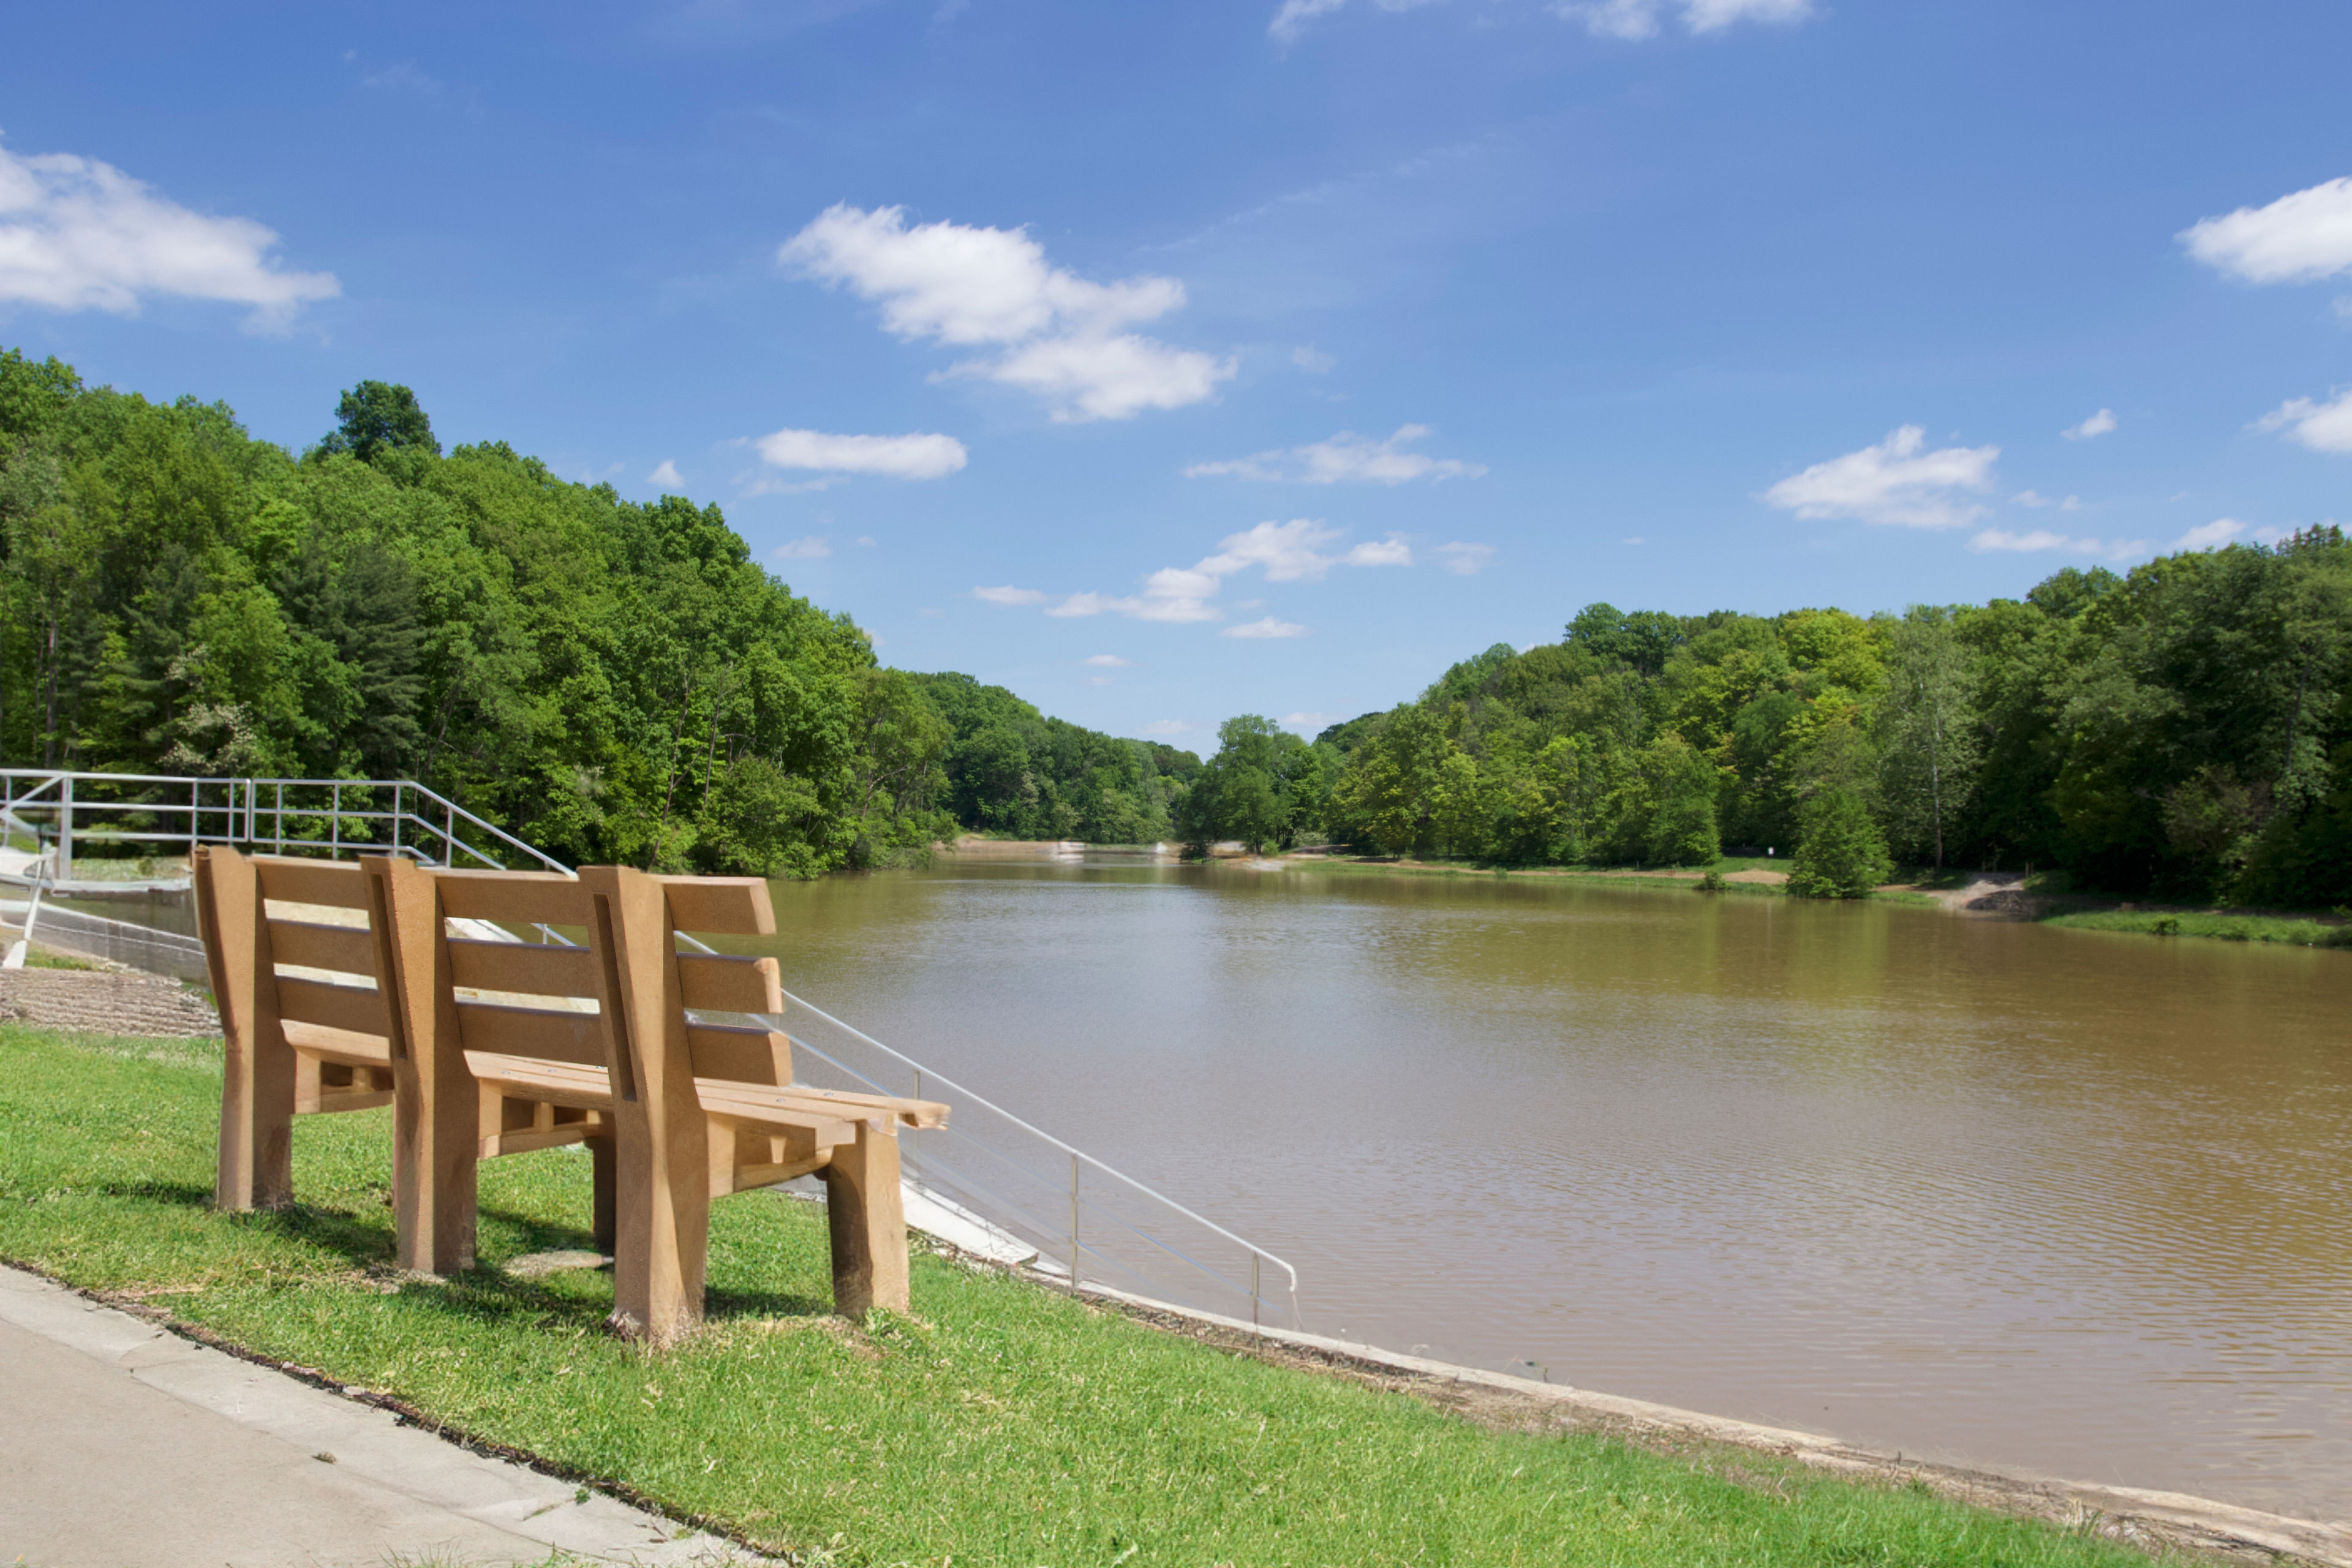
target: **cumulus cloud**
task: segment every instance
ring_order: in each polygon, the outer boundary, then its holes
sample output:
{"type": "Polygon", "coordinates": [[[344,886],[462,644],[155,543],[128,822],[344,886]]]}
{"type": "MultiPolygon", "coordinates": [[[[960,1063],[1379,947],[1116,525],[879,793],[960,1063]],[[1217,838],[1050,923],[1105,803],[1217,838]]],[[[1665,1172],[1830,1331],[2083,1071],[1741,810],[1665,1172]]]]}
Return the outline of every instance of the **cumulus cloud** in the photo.
{"type": "Polygon", "coordinates": [[[1294,348],[1290,358],[1294,365],[1312,374],[1326,374],[1336,367],[1336,357],[1308,345],[1294,348]]]}
{"type": "Polygon", "coordinates": [[[968,460],[967,449],[955,438],[940,434],[914,434],[892,437],[831,434],[787,427],[751,442],[763,461],[775,468],[842,475],[870,475],[914,480],[936,479],[963,469],[968,460]]]}
{"type": "Polygon", "coordinates": [[[2225,518],[2189,529],[2171,545],[2172,550],[2200,552],[2223,548],[2247,531],[2248,525],[2237,520],[2225,518]]]}
{"type": "Polygon", "coordinates": [[[2263,430],[2284,430],[2291,438],[2313,450],[2332,453],[2352,453],[2352,390],[2347,390],[2324,404],[2306,398],[2291,399],[2255,423],[2263,430]]]}
{"type": "Polygon", "coordinates": [[[2031,509],[2040,509],[2054,506],[2063,511],[2075,511],[2082,510],[2082,503],[2078,496],[2069,495],[2060,500],[2046,497],[2030,488],[2011,498],[2012,503],[2031,509]]]}
{"type": "Polygon", "coordinates": [[[184,207],[109,163],[69,154],[16,155],[0,146],[0,300],[68,312],[91,309],[133,314],[147,297],[171,296],[247,305],[249,330],[283,331],[304,304],[338,296],[341,285],[331,273],[286,270],[272,254],[279,241],[277,233],[249,218],[208,216],[184,207]]]}
{"type": "Polygon", "coordinates": [[[779,560],[806,560],[828,558],[832,552],[829,538],[824,536],[807,536],[792,541],[779,546],[772,552],[772,558],[779,560]]]}
{"type": "MultiPolygon", "coordinates": [[[[1223,618],[1223,611],[1214,603],[1226,578],[1255,569],[1268,582],[1320,581],[1336,566],[1372,567],[1412,564],[1410,547],[1400,535],[1334,551],[1341,531],[1316,519],[1269,521],[1225,537],[1215,551],[1189,568],[1165,567],[1145,577],[1139,593],[1123,595],[1089,592],[1071,594],[1048,605],[1044,613],[1058,618],[1083,618],[1109,614],[1164,623],[1205,622],[1223,618]]],[[[1041,603],[1048,596],[1033,589],[975,589],[975,595],[1004,605],[1041,603]]],[[[1232,635],[1260,637],[1303,635],[1258,629],[1232,635]]],[[[1269,619],[1259,626],[1282,625],[1269,619]]]]}
{"type": "Polygon", "coordinates": [[[1146,735],[1159,736],[1181,734],[1190,731],[1194,727],[1190,723],[1182,721],[1163,719],[1144,725],[1140,732],[1146,735]]]}
{"type": "Polygon", "coordinates": [[[1188,478],[1231,477],[1259,480],[1286,479],[1307,483],[1370,482],[1391,487],[1418,479],[1438,481],[1455,477],[1479,477],[1487,471],[1485,466],[1450,458],[1441,459],[1404,448],[1432,434],[1432,426],[1408,424],[1381,441],[1345,430],[1325,440],[1288,449],[1273,449],[1230,460],[1197,463],[1182,470],[1188,478]]]}
{"type": "Polygon", "coordinates": [[[1927,528],[1961,527],[1983,513],[1983,508],[1966,500],[1966,494],[1990,489],[1999,447],[1924,449],[1924,429],[1907,425],[1891,433],[1884,442],[1811,467],[1771,487],[1763,497],[1767,504],[1808,520],[1851,518],[1873,523],[1927,528]]]}
{"type": "Polygon", "coordinates": [[[1662,16],[1678,11],[1684,29],[1696,36],[1719,32],[1743,21],[1792,26],[1814,15],[1811,0],[1561,0],[1551,8],[1566,19],[1580,22],[1595,36],[1638,41],[1659,33],[1662,16]]]}
{"type": "MultiPolygon", "coordinates": [[[[1488,563],[1496,552],[1495,547],[1486,544],[1463,542],[1450,542],[1436,548],[1444,570],[1457,574],[1467,575],[1475,574],[1488,563]]],[[[1640,542],[1637,538],[1627,542],[1640,542]]]]}
{"type": "Polygon", "coordinates": [[[1055,420],[1120,419],[1150,408],[1171,408],[1208,400],[1237,367],[1234,360],[1177,348],[1126,330],[1165,315],[1185,303],[1184,286],[1175,279],[1146,275],[1107,285],[1048,264],[1043,247],[1024,231],[937,222],[909,226],[900,206],[863,210],[843,204],[830,207],[779,249],[779,262],[803,276],[852,291],[878,306],[885,329],[904,340],[926,339],[952,347],[995,347],[1002,353],[953,365],[941,375],[985,379],[1022,388],[1045,399],[1055,420]]]}
{"type": "Polygon", "coordinates": [[[1248,639],[1288,638],[1307,636],[1307,628],[1297,624],[1284,622],[1270,616],[1258,621],[1233,626],[1223,629],[1220,636],[1248,639]]]}
{"type": "Polygon", "coordinates": [[[1318,731],[1349,716],[1343,713],[1307,711],[1298,711],[1285,715],[1280,721],[1285,728],[1318,731]]]}
{"type": "Polygon", "coordinates": [[[2069,440],[2087,440],[2111,432],[2117,428],[2118,421],[2113,411],[2104,407],[2076,425],[2060,432],[2063,437],[2069,440]]]}
{"type": "Polygon", "coordinates": [[[671,459],[664,459],[647,478],[646,482],[667,490],[683,490],[686,487],[686,483],[671,459]]]}
{"type": "Polygon", "coordinates": [[[2222,216],[2204,218],[2177,237],[2195,258],[2246,283],[2315,282],[2352,270],[2352,177],[2343,177],[2296,192],[2259,208],[2242,207],[2222,216]]]}
{"type": "MultiPolygon", "coordinates": [[[[1717,32],[1740,22],[1796,23],[1814,15],[1811,0],[1554,0],[1548,7],[1561,17],[1583,23],[1594,35],[1629,39],[1649,38],[1659,31],[1661,16],[1678,12],[1684,28],[1696,36],[1717,32]]],[[[1269,36],[1281,45],[1295,42],[1311,22],[1342,9],[1348,0],[1283,0],[1269,24],[1269,36]]],[[[1373,0],[1379,9],[1393,12],[1412,9],[1428,0],[1373,0]]]]}
{"type": "Polygon", "coordinates": [[[2076,538],[2042,530],[2021,532],[1989,529],[1973,536],[1968,543],[1971,551],[2026,553],[2053,552],[2086,556],[2101,556],[2118,559],[2147,552],[2148,542],[2119,539],[2076,538]]]}
{"type": "Polygon", "coordinates": [[[1101,654],[1087,657],[1083,663],[1090,668],[1131,668],[1133,661],[1115,655],[1101,654]]]}

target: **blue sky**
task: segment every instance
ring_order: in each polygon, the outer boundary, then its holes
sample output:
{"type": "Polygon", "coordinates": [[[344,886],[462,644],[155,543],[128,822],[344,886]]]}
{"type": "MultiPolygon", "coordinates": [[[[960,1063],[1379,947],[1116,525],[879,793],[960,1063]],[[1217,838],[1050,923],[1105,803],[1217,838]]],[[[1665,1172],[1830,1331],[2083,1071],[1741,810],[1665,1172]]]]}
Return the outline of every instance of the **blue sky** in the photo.
{"type": "Polygon", "coordinates": [[[668,487],[718,503],[780,576],[869,628],[893,665],[971,670],[1076,722],[1197,745],[1229,714],[1261,711],[1305,728],[1398,701],[1479,647],[1553,638],[1578,606],[1858,610],[2018,594],[2052,571],[2352,517],[2352,123],[2343,86],[2352,10],[2340,3],[1864,4],[1863,0],[1200,0],[1183,6],[909,0],[591,4],[14,7],[0,33],[0,340],[128,390],[226,398],[257,434],[299,447],[326,431],[338,390],[365,376],[413,384],[447,442],[499,438],[640,499],[668,487]]]}

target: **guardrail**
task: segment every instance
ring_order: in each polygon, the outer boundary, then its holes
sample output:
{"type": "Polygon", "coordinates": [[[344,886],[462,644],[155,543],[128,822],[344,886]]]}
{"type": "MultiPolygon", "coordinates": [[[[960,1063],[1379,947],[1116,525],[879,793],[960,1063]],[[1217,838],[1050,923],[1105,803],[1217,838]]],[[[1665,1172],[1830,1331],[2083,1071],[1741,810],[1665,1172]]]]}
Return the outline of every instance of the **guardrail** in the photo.
{"type": "Polygon", "coordinates": [[[421,784],[404,780],[223,778],[0,769],[0,837],[24,835],[54,855],[54,880],[71,882],[77,848],[136,844],[190,850],[200,844],[225,844],[277,855],[341,854],[361,850],[406,854],[427,865],[512,868],[519,863],[568,874],[572,868],[421,784]]]}
{"type": "Polygon", "coordinates": [[[820,1086],[950,1099],[956,1110],[947,1127],[900,1134],[904,1171],[916,1196],[985,1219],[1002,1241],[1016,1240],[1035,1257],[1029,1266],[1073,1292],[1097,1285],[1172,1305],[1217,1311],[1258,1322],[1268,1301],[1286,1301],[1291,1326],[1300,1327],[1297,1271],[1288,1262],[1141,1182],[1020,1118],[965,1086],[786,991],[787,1013],[758,1016],[788,1035],[795,1049],[795,1077],[820,1086]]]}

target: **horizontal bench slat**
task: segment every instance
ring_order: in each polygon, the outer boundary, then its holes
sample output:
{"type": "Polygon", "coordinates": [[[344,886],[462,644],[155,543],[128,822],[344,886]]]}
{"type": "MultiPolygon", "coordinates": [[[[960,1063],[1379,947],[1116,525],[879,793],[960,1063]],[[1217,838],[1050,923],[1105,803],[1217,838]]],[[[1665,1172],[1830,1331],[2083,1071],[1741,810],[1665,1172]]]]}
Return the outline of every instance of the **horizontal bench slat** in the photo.
{"type": "Polygon", "coordinates": [[[587,921],[587,896],[574,879],[547,872],[488,872],[443,871],[435,879],[445,916],[520,924],[583,925],[587,921]]]}
{"type": "Polygon", "coordinates": [[[596,996],[598,989],[593,952],[586,949],[541,944],[453,938],[447,942],[453,984],[463,987],[546,996],[596,996]]]}
{"type": "Polygon", "coordinates": [[[779,965],[775,959],[680,953],[677,960],[684,1003],[688,1009],[748,1013],[780,1013],[782,1009],[779,965]]]}
{"type": "Polygon", "coordinates": [[[364,910],[370,906],[363,870],[355,863],[310,860],[283,858],[256,857],[253,861],[266,899],[364,910]]]}
{"type": "Polygon", "coordinates": [[[945,1103],[858,1092],[830,1090],[804,1085],[793,1085],[775,1090],[762,1091],[793,1098],[814,1105],[837,1107],[841,1113],[860,1119],[885,1117],[904,1127],[921,1129],[943,1127],[947,1122],[950,1108],[945,1103]]]}
{"type": "Polygon", "coordinates": [[[383,1035],[390,1026],[381,994],[373,990],[282,976],[277,982],[277,1008],[281,1018],[366,1035],[383,1035]]]}
{"type": "Polygon", "coordinates": [[[270,920],[268,925],[271,955],[275,963],[371,976],[375,974],[376,956],[372,934],[365,926],[326,925],[302,921],[270,920]]]}
{"type": "Polygon", "coordinates": [[[299,1054],[354,1067],[391,1067],[390,1041],[383,1035],[360,1032],[289,1019],[280,1021],[288,1045],[299,1054]]]}
{"type": "Polygon", "coordinates": [[[492,1004],[458,1001],[456,1005],[463,1047],[467,1053],[478,1052],[604,1068],[605,1061],[602,1020],[598,1015],[508,1006],[492,1004]]]}
{"type": "Polygon", "coordinates": [[[792,1081],[792,1059],[787,1037],[766,1030],[689,1024],[687,1034],[694,1077],[762,1086],[786,1085],[792,1081]]]}
{"type": "Polygon", "coordinates": [[[479,1082],[500,1093],[579,1109],[611,1111],[614,1106],[606,1072],[600,1067],[590,1067],[469,1049],[465,1053],[468,1069],[479,1082]]]}
{"type": "Polygon", "coordinates": [[[753,878],[666,877],[657,879],[663,885],[671,925],[677,931],[732,935],[772,935],[775,928],[772,899],[765,880],[753,878]]]}

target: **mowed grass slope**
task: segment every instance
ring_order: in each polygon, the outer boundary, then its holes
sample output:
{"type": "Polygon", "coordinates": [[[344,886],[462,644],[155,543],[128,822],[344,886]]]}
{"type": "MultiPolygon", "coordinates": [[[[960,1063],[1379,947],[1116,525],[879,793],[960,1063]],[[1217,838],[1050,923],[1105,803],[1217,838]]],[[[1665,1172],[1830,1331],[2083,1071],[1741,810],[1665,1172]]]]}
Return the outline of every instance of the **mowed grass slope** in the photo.
{"type": "Polygon", "coordinates": [[[386,1111],[299,1120],[294,1210],[232,1217],[208,1209],[220,1079],[215,1045],[103,1040],[0,1026],[0,1255],[89,1289],[134,1293],[243,1347],[392,1395],[472,1436],[518,1447],[775,1547],[844,1564],[1074,1565],[1677,1564],[2116,1564],[2147,1561],[2105,1541],[1969,1510],[1924,1494],[1821,1479],[1760,1457],[1738,1456],[1741,1479],[1591,1436],[1486,1431],[1406,1397],[1228,1355],[1015,1280],[919,1255],[912,1320],[878,1314],[857,1327],[832,1319],[822,1211],[770,1194],[745,1194],[715,1206],[709,1330],[681,1351],[653,1358],[604,1335],[610,1275],[579,1270],[526,1282],[497,1267],[524,1253],[587,1245],[588,1161],[566,1150],[500,1159],[481,1168],[481,1268],[443,1283],[393,1273],[386,1111]]]}

